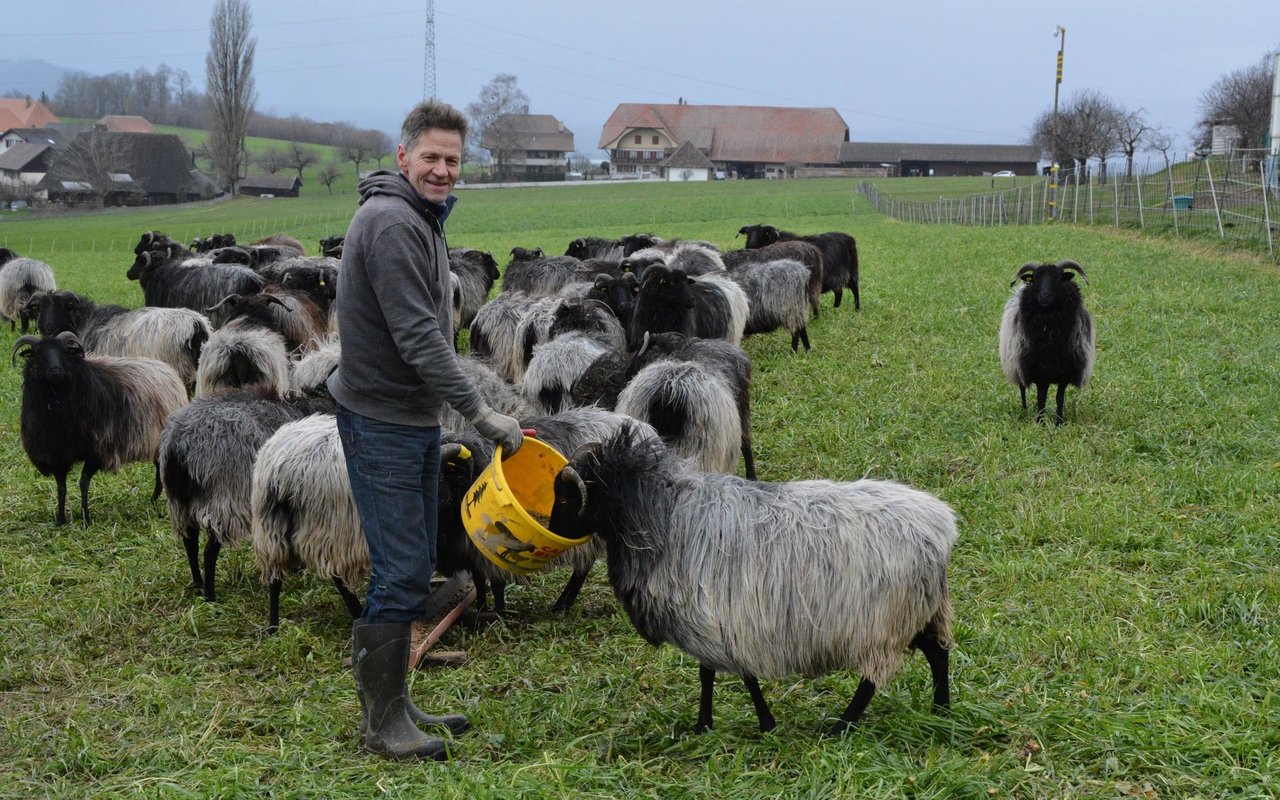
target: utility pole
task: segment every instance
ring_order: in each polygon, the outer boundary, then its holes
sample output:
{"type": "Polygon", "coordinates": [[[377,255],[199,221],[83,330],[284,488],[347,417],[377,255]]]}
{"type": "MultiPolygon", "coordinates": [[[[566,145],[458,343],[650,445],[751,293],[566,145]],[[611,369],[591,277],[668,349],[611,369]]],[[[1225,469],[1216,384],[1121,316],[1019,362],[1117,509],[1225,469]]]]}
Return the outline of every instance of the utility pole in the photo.
{"type": "Polygon", "coordinates": [[[1058,25],[1055,31],[1055,37],[1059,39],[1060,44],[1057,56],[1053,112],[1052,117],[1050,182],[1049,186],[1050,190],[1048,206],[1048,218],[1051,223],[1057,216],[1057,184],[1059,165],[1057,160],[1058,150],[1057,138],[1058,126],[1059,91],[1062,80],[1063,62],[1065,43],[1065,27],[1058,25]]]}
{"type": "Polygon", "coordinates": [[[435,46],[434,0],[426,0],[425,48],[424,59],[424,100],[436,99],[436,69],[435,46]]]}

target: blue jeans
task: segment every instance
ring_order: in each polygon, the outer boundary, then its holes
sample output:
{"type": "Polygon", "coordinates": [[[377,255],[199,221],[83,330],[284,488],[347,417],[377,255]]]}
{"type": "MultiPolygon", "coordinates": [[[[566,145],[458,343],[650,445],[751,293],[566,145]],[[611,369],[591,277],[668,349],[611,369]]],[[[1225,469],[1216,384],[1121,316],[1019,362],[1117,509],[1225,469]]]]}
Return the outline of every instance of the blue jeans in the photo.
{"type": "Polygon", "coordinates": [[[412,622],[425,614],[435,562],[437,534],[440,461],[440,428],[407,426],[383,422],[353,412],[339,404],[337,408],[337,426],[344,454],[349,481],[370,554],[371,572],[366,595],[365,620],[369,622],[412,622]]]}

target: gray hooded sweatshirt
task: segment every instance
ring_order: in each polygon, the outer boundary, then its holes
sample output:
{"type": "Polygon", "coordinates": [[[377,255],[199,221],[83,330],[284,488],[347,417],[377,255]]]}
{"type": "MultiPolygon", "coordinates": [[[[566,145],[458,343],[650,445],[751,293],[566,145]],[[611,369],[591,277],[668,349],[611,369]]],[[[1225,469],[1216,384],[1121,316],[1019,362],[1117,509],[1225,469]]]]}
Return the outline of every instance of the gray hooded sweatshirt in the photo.
{"type": "Polygon", "coordinates": [[[376,171],[359,183],[360,204],[346,233],[339,272],[336,305],[341,348],[338,366],[327,383],[336,401],[360,415],[391,423],[420,427],[439,426],[445,402],[469,420],[481,409],[482,397],[459,367],[452,345],[451,284],[442,221],[451,206],[432,207],[399,172],[376,171]]]}

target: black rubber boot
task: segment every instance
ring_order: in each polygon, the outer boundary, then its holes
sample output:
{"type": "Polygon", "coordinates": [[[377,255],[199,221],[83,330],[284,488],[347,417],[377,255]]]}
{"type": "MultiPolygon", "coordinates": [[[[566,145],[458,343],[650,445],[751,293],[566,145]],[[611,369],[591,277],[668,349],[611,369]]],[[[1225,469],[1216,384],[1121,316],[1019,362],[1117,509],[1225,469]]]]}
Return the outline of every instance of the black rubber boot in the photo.
{"type": "MultiPolygon", "coordinates": [[[[406,710],[412,722],[420,728],[442,728],[457,736],[469,730],[469,722],[466,716],[459,714],[445,715],[441,716],[428,714],[418,709],[406,691],[406,710]]],[[[362,717],[359,728],[359,735],[363,737],[367,734],[369,719],[367,705],[363,690],[357,680],[357,691],[362,717]]],[[[355,630],[367,623],[362,619],[356,619],[353,623],[353,632],[351,652],[352,665],[355,663],[356,647],[355,630]]]]}
{"type": "Polygon", "coordinates": [[[414,725],[408,714],[408,697],[406,685],[407,662],[411,624],[407,623],[366,623],[353,625],[353,653],[352,668],[358,695],[362,697],[367,724],[364,736],[364,750],[395,759],[429,759],[444,760],[449,757],[444,739],[425,734],[414,725]]]}

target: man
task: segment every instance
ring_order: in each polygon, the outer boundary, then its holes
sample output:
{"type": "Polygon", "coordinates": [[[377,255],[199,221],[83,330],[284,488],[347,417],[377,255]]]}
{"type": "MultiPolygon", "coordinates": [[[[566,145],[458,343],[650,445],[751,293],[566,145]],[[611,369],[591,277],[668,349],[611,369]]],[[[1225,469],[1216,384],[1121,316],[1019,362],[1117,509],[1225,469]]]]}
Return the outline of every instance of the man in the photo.
{"type": "Polygon", "coordinates": [[[493,411],[460,369],[452,348],[451,287],[443,225],[457,199],[450,193],[460,174],[467,119],[448,104],[432,101],[419,104],[405,118],[397,151],[398,173],[378,170],[359,183],[360,205],[346,233],[336,295],[342,355],[327,384],[338,403],[337,422],[351,487],[370,553],[371,567],[364,618],[353,623],[352,666],[363,713],[364,749],[393,758],[447,758],[446,743],[416,726],[443,727],[459,734],[469,726],[463,715],[433,716],[419,711],[407,694],[406,671],[412,622],[424,614],[435,564],[441,413],[446,402],[472,422],[479,433],[502,445],[505,456],[514,453],[523,442],[519,421],[493,411]]]}

